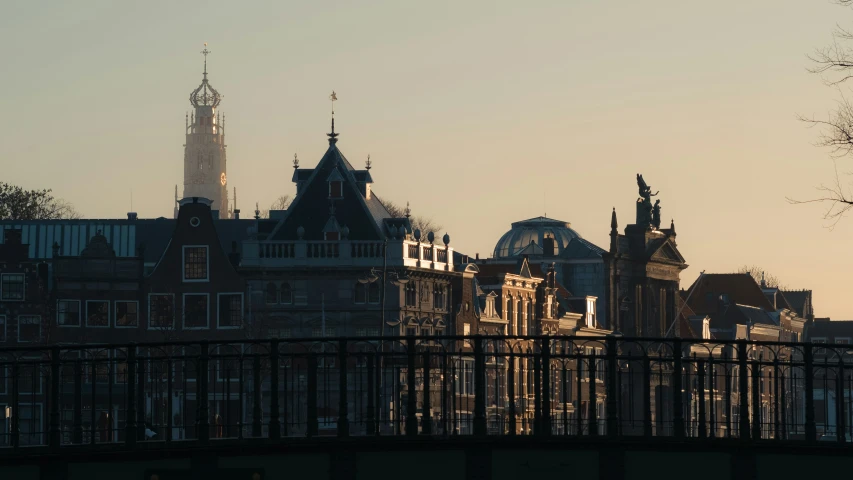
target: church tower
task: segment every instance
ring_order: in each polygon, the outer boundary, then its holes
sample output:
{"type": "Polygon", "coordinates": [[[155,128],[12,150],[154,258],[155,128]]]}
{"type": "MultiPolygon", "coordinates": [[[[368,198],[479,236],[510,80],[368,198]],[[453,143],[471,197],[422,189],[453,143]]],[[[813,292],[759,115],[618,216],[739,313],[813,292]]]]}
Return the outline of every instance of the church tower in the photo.
{"type": "Polygon", "coordinates": [[[229,209],[227,191],[226,152],[224,116],[220,116],[216,110],[223,97],[208,83],[206,59],[209,52],[205,42],[205,49],[201,52],[204,56],[204,69],[202,82],[191,94],[189,99],[195,111],[186,120],[186,138],[184,158],[184,181],[183,198],[194,197],[202,197],[212,200],[211,210],[218,210],[220,218],[227,218],[229,209]]]}

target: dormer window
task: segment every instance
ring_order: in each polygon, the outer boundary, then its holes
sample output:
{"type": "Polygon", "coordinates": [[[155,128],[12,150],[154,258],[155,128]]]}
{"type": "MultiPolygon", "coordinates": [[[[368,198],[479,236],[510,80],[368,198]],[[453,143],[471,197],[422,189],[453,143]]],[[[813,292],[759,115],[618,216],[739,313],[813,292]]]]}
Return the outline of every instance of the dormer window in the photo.
{"type": "Polygon", "coordinates": [[[342,182],[338,181],[333,181],[329,183],[329,198],[342,198],[342,182]]]}
{"type": "Polygon", "coordinates": [[[340,174],[337,169],[334,169],[327,179],[329,187],[329,199],[339,199],[343,197],[342,192],[342,188],[343,178],[340,174]]]}

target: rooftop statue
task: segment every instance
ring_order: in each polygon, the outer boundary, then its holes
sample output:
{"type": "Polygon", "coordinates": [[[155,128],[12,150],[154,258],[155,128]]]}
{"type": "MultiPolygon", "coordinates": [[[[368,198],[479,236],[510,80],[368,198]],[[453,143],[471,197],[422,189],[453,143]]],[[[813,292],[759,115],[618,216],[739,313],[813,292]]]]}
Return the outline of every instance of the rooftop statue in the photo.
{"type": "MultiPolygon", "coordinates": [[[[646,183],[641,174],[637,174],[637,181],[640,197],[637,201],[636,224],[649,228],[654,226],[656,229],[655,218],[653,212],[656,211],[658,218],[660,210],[659,199],[653,208],[651,197],[658,195],[659,192],[651,193],[651,188],[646,183]]],[[[659,218],[656,223],[659,225],[659,218]]]]}

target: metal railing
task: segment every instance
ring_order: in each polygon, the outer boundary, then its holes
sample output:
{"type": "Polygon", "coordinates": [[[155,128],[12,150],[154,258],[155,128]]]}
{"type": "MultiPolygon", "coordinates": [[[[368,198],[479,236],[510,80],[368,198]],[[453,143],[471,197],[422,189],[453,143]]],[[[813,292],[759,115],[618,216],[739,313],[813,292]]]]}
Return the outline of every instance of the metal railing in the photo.
{"type": "Polygon", "coordinates": [[[0,348],[0,445],[9,451],[29,446],[49,446],[124,444],[131,448],[141,442],[192,442],[203,444],[221,439],[396,435],[505,435],[709,438],[736,438],[755,441],[830,441],[848,443],[853,432],[853,351],[842,345],[605,337],[519,336],[476,336],[468,337],[375,337],[104,345],[66,345],[43,348],[0,348]]]}

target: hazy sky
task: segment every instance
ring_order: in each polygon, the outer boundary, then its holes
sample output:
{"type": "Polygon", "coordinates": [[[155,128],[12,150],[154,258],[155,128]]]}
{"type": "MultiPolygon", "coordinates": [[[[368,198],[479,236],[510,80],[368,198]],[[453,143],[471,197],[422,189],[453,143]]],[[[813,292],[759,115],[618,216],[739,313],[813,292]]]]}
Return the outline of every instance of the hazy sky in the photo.
{"type": "Polygon", "coordinates": [[[700,271],[730,272],[747,263],[762,266],[792,288],[813,288],[818,316],[853,318],[848,288],[853,217],[828,230],[819,205],[789,206],[784,197],[810,198],[834,171],[826,151],[813,147],[818,132],[797,121],[796,114],[826,116],[838,95],[807,71],[806,54],[829,43],[835,23],[853,27],[853,12],[821,0],[504,1],[208,2],[5,1],[0,16],[0,180],[34,188],[51,188],[89,217],[122,218],[132,206],[143,217],[171,216],[174,184],[181,184],[185,112],[189,111],[188,95],[201,81],[203,42],[209,42],[209,80],[225,96],[220,110],[227,115],[228,177],[244,212],[268,205],[281,193],[293,193],[291,159],[297,151],[304,167],[314,166],[327,147],[330,90],[337,90],[338,146],[358,169],[371,154],[375,192],[440,221],[458,250],[487,256],[511,222],[544,214],[570,222],[587,239],[607,247],[611,207],[616,207],[621,228],[633,220],[637,172],[660,194],[663,218],[675,218],[679,247],[690,265],[681,282],[687,287],[700,271]]]}

